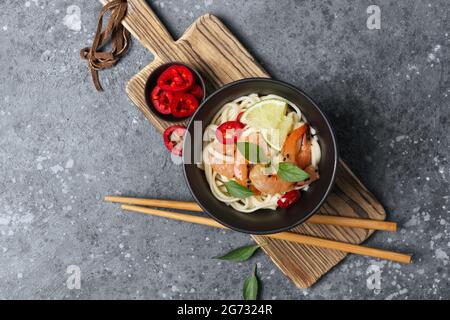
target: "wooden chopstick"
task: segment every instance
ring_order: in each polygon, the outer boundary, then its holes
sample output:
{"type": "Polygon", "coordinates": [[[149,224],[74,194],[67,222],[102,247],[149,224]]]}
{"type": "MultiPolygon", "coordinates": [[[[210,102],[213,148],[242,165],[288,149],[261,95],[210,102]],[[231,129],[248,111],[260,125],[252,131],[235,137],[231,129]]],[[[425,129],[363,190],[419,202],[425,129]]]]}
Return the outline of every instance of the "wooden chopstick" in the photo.
{"type": "MultiPolygon", "coordinates": [[[[397,231],[397,224],[393,222],[374,220],[357,218],[353,218],[337,216],[314,215],[305,222],[312,224],[321,224],[365,229],[385,231],[397,231]]],[[[140,205],[144,206],[183,210],[199,212],[203,211],[201,207],[195,202],[188,202],[168,200],[152,199],[137,198],[117,196],[105,196],[105,201],[127,204],[140,205]]]]}
{"type": "MultiPolygon", "coordinates": [[[[345,252],[389,260],[407,264],[411,263],[412,259],[411,255],[405,254],[368,247],[360,245],[351,244],[330,240],[288,232],[280,232],[280,233],[264,235],[266,237],[308,245],[337,250],[345,252]]],[[[139,206],[125,204],[121,206],[122,209],[130,211],[136,212],[188,222],[219,228],[229,229],[211,218],[191,215],[168,211],[155,209],[139,206]]]]}

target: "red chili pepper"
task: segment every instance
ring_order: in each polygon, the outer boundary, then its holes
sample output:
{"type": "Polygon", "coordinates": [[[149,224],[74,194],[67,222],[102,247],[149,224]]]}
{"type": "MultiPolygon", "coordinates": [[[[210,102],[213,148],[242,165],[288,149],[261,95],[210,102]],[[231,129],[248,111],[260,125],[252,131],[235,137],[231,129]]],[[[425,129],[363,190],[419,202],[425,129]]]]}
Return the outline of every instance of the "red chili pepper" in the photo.
{"type": "Polygon", "coordinates": [[[286,208],[288,207],[299,200],[301,196],[301,192],[298,190],[293,190],[288,192],[287,192],[277,201],[277,205],[282,208],[286,208]]]}
{"type": "Polygon", "coordinates": [[[242,132],[242,130],[245,126],[246,125],[238,121],[229,121],[222,124],[217,128],[216,132],[216,136],[219,141],[223,144],[229,144],[236,143],[238,139],[242,132]]]}
{"type": "Polygon", "coordinates": [[[164,71],[162,73],[159,77],[157,81],[157,85],[163,90],[171,92],[178,92],[187,91],[193,85],[194,81],[194,77],[191,71],[187,67],[180,65],[172,65],[164,71]]]}
{"type": "Polygon", "coordinates": [[[194,84],[190,90],[189,93],[190,93],[196,97],[197,99],[201,100],[203,97],[203,91],[199,84],[194,84]]]}
{"type": "Polygon", "coordinates": [[[176,155],[181,156],[182,154],[183,136],[184,137],[186,130],[187,130],[185,126],[179,125],[174,125],[165,129],[164,134],[163,132],[164,143],[167,149],[172,153],[176,155]]]}
{"type": "Polygon", "coordinates": [[[164,91],[158,86],[157,86],[152,90],[151,95],[151,99],[153,104],[157,111],[158,111],[163,114],[170,114],[171,112],[170,106],[172,102],[173,98],[173,93],[165,91],[164,91]]]}
{"type": "Polygon", "coordinates": [[[160,87],[159,86],[155,86],[151,93],[151,99],[152,101],[159,100],[159,97],[162,91],[160,87]]]}
{"type": "Polygon", "coordinates": [[[189,116],[193,114],[199,105],[198,101],[196,97],[189,93],[176,93],[174,97],[170,106],[171,112],[174,117],[180,118],[189,116]]]}

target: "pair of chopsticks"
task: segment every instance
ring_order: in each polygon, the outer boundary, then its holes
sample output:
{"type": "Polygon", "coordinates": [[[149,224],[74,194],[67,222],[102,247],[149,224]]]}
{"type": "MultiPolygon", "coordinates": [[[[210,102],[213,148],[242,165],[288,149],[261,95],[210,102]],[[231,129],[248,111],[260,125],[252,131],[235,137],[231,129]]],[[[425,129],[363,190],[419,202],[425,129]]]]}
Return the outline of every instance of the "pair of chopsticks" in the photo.
{"type": "MultiPolygon", "coordinates": [[[[103,200],[111,202],[122,203],[122,209],[161,217],[219,228],[229,229],[216,221],[210,218],[151,208],[151,207],[199,212],[204,211],[194,202],[189,202],[166,200],[123,197],[119,196],[106,196],[103,200]]],[[[264,237],[287,241],[324,248],[389,260],[408,264],[413,260],[411,255],[373,248],[310,236],[303,235],[291,232],[280,232],[280,233],[264,235],[264,237]]],[[[385,231],[397,231],[397,224],[393,222],[335,216],[314,215],[305,222],[309,224],[318,224],[331,225],[343,227],[360,228],[385,231]]]]}

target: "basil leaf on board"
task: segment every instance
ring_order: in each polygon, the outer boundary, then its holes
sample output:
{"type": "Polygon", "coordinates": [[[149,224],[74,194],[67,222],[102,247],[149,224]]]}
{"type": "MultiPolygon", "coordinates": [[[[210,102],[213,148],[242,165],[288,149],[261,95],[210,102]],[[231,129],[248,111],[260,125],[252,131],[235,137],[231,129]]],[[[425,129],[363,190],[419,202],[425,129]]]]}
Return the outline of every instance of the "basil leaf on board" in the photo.
{"type": "Polygon", "coordinates": [[[253,192],[247,188],[241,185],[235,181],[233,180],[229,180],[231,181],[225,182],[225,186],[227,190],[228,193],[232,196],[238,198],[246,198],[253,195],[253,192]]]}
{"type": "Polygon", "coordinates": [[[289,182],[300,182],[305,180],[309,178],[310,177],[308,173],[301,169],[299,167],[292,163],[286,162],[281,162],[283,163],[279,163],[277,174],[282,179],[289,182]]]}
{"type": "Polygon", "coordinates": [[[245,157],[245,159],[252,163],[265,163],[269,161],[269,160],[263,152],[262,147],[261,149],[259,145],[253,143],[247,142],[237,142],[237,148],[241,154],[245,157]]]}
{"type": "Polygon", "coordinates": [[[258,279],[256,273],[256,264],[253,269],[253,272],[251,276],[245,279],[243,287],[243,296],[244,300],[255,300],[257,299],[258,291],[258,279]]]}
{"type": "Polygon", "coordinates": [[[216,257],[213,258],[217,259],[231,261],[236,262],[240,262],[248,260],[260,247],[260,246],[256,244],[257,245],[248,245],[237,248],[229,252],[224,255],[216,257]]]}

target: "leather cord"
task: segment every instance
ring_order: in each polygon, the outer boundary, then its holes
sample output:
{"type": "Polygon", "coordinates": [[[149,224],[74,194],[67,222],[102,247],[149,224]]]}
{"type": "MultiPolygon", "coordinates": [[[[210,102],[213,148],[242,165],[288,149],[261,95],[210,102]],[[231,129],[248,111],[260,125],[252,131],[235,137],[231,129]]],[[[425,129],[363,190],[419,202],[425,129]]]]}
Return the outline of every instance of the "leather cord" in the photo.
{"type": "Polygon", "coordinates": [[[80,54],[81,58],[87,60],[95,87],[99,91],[104,91],[99,80],[98,71],[104,69],[113,67],[127,51],[131,40],[129,31],[125,29],[121,22],[125,16],[127,11],[127,0],[110,0],[102,8],[99,15],[96,33],[91,47],[87,47],[80,50],[80,54]],[[104,30],[102,30],[104,15],[110,11],[111,13],[104,30]],[[111,41],[111,51],[101,51],[102,47],[107,44],[110,39],[111,41]]]}

